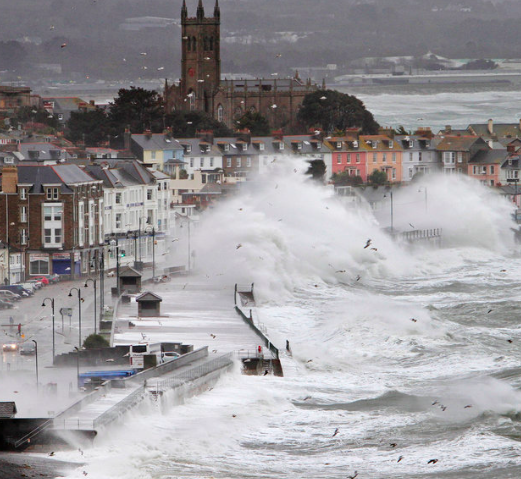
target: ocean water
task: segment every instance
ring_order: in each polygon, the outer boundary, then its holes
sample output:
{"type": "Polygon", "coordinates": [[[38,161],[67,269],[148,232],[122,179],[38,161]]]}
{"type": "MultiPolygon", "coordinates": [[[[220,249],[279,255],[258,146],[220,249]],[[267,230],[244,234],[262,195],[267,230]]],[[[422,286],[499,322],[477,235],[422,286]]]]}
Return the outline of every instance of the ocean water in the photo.
{"type": "Polygon", "coordinates": [[[436,133],[447,125],[457,128],[464,128],[473,123],[485,123],[491,118],[497,123],[517,123],[521,117],[521,105],[517,100],[519,96],[519,91],[459,91],[455,90],[432,92],[428,94],[416,93],[393,93],[371,94],[346,90],[348,94],[353,94],[363,101],[367,109],[372,112],[378,122],[384,126],[391,126],[396,128],[402,124],[406,130],[413,130],[420,126],[429,127],[436,133]]]}
{"type": "Polygon", "coordinates": [[[389,204],[375,214],[367,207],[346,204],[304,178],[305,164],[295,157],[282,164],[272,164],[271,177],[262,178],[204,218],[193,237],[198,280],[231,290],[235,282],[254,282],[258,303],[257,313],[275,344],[282,348],[289,339],[293,356],[282,356],[285,377],[248,377],[236,372],[223,376],[213,389],[174,406],[161,409],[151,400],[98,438],[91,449],[58,453],[56,458],[84,463],[68,477],[105,479],[346,478],[515,478],[521,477],[521,254],[513,238],[512,205],[469,178],[428,177],[418,188],[407,188],[394,196],[394,225],[397,230],[443,227],[442,247],[426,244],[409,245],[393,241],[381,230],[390,224],[389,204]]]}

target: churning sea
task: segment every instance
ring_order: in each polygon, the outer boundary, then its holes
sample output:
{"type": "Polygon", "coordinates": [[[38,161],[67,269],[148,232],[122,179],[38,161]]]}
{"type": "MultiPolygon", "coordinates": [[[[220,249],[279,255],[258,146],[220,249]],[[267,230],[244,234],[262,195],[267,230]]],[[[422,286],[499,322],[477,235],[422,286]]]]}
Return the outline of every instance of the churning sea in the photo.
{"type": "MultiPolygon", "coordinates": [[[[160,412],[153,402],[127,415],[117,427],[101,435],[81,457],[76,451],[60,453],[60,459],[85,462],[69,476],[101,479],[318,478],[330,479],[431,478],[521,478],[521,254],[513,239],[510,204],[470,179],[430,177],[417,187],[394,195],[394,224],[397,229],[443,228],[442,247],[424,244],[410,245],[393,241],[381,230],[388,225],[390,211],[382,210],[376,219],[369,208],[346,205],[299,174],[307,167],[291,157],[285,165],[274,164],[271,178],[264,178],[211,211],[200,226],[194,240],[199,275],[190,282],[211,282],[229,295],[235,282],[255,282],[259,315],[274,343],[283,349],[289,339],[294,357],[283,356],[284,377],[249,377],[236,372],[223,376],[213,389],[160,412]]],[[[521,114],[521,106],[511,91],[461,94],[441,93],[430,95],[359,95],[381,124],[411,128],[423,117],[423,125],[440,128],[449,123],[458,128],[492,118],[499,122],[517,122],[521,114]]]]}

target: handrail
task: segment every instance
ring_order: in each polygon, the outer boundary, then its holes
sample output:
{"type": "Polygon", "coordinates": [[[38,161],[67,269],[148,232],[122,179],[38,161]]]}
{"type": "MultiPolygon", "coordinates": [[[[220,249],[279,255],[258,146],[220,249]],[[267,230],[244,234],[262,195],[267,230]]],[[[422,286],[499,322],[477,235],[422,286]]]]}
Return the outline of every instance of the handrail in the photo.
{"type": "Polygon", "coordinates": [[[47,428],[53,420],[52,418],[47,420],[43,423],[38,426],[27,434],[14,443],[14,447],[17,448],[41,432],[42,430],[47,428]]]}

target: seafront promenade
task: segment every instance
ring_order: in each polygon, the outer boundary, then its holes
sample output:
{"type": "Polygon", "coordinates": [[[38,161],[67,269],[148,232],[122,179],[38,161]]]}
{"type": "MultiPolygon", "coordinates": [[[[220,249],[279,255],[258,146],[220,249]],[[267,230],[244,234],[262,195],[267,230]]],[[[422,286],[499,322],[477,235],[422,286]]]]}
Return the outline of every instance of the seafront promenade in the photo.
{"type": "MultiPolygon", "coordinates": [[[[235,309],[234,296],[234,285],[211,283],[203,276],[174,276],[169,283],[144,283],[142,292],[152,291],[160,299],[161,309],[154,317],[139,317],[136,299],[140,294],[129,294],[120,299],[114,298],[114,315],[111,334],[112,345],[125,345],[149,343],[180,343],[190,346],[194,350],[176,359],[146,370],[126,380],[109,381],[92,391],[86,392],[78,388],[79,372],[102,368],[110,368],[111,364],[86,366],[84,362],[64,368],[52,366],[52,354],[45,353],[39,367],[37,384],[35,357],[26,358],[10,357],[13,367],[4,368],[2,374],[4,384],[9,385],[0,393],[1,401],[15,401],[18,411],[13,421],[24,418],[33,420],[32,427],[21,429],[8,441],[18,449],[42,442],[52,442],[55,437],[66,438],[68,432],[75,432],[75,441],[79,437],[93,439],[99,432],[147,397],[157,398],[170,390],[183,386],[182,393],[188,395],[206,390],[223,373],[240,364],[237,358],[253,357],[274,358],[273,353],[265,347],[262,340],[235,309]]],[[[26,335],[49,334],[49,319],[43,318],[37,322],[45,325],[36,331],[36,320],[26,322],[26,335]]],[[[72,320],[69,333],[62,336],[57,352],[67,352],[75,347],[68,343],[66,338],[75,338],[79,332],[72,320]]],[[[67,293],[73,285],[64,283],[46,291],[58,296],[67,293]]],[[[92,305],[85,300],[83,321],[92,322],[92,305]]],[[[42,298],[36,296],[29,301],[41,303],[42,298]]],[[[83,337],[90,333],[86,330],[83,337]]]]}

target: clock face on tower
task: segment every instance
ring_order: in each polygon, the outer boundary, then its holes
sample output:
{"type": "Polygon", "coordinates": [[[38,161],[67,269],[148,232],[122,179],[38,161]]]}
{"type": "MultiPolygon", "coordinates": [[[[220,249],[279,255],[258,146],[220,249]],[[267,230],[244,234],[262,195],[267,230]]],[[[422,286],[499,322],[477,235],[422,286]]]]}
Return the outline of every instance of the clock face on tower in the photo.
{"type": "Polygon", "coordinates": [[[188,73],[188,74],[190,77],[194,77],[195,73],[195,72],[194,68],[189,68],[188,73]]]}

